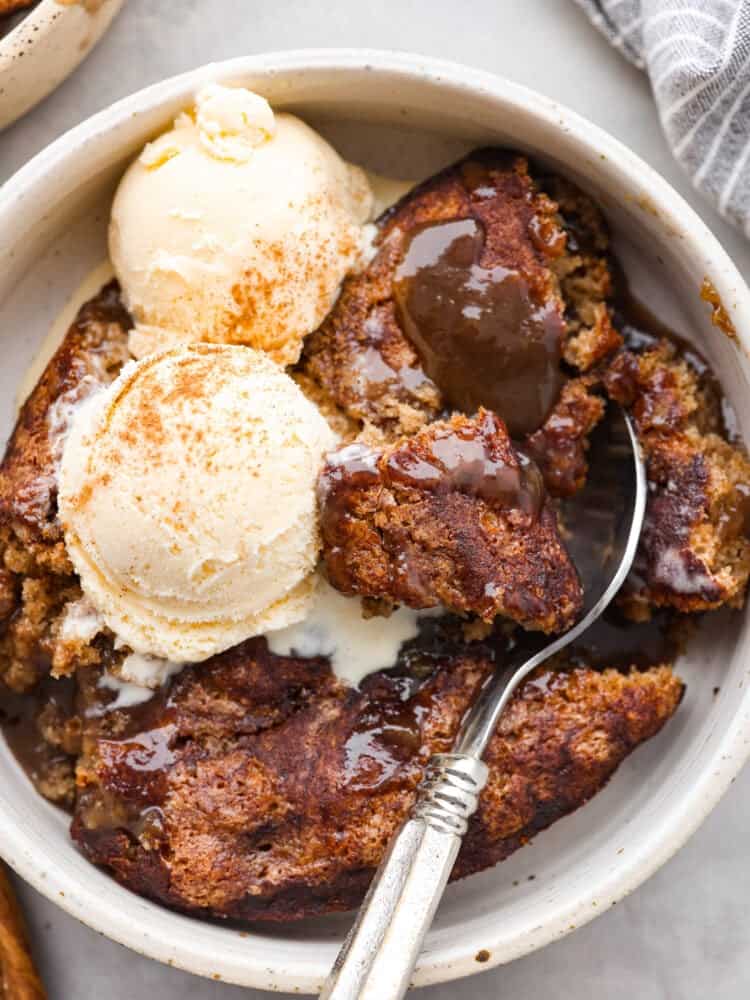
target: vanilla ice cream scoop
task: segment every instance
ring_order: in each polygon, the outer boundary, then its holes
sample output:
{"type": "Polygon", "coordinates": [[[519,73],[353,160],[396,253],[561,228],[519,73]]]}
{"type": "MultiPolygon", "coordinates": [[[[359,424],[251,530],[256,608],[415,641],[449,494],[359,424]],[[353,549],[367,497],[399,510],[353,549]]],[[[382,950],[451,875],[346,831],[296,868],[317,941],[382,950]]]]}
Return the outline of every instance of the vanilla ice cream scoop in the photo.
{"type": "Polygon", "coordinates": [[[110,255],[135,325],[129,346],[137,358],[162,348],[193,342],[241,343],[266,352],[283,366],[298,361],[304,336],[316,328],[328,312],[347,273],[357,267],[365,250],[363,226],[372,212],[373,196],[364,171],[347,163],[315,132],[291,114],[275,114],[264,99],[246,89],[209,85],[198,94],[194,111],[178,116],[173,128],[148,146],[126,172],[114,199],[110,229],[110,255]]]}
{"type": "Polygon", "coordinates": [[[112,385],[80,407],[64,447],[59,474],[59,514],[64,529],[66,545],[84,591],[105,622],[133,651],[178,663],[200,661],[251,636],[294,623],[304,617],[312,599],[319,544],[314,486],[325,453],[335,445],[335,438],[322,416],[278,365],[259,352],[240,346],[196,345],[158,354],[127,366],[112,385]]]}

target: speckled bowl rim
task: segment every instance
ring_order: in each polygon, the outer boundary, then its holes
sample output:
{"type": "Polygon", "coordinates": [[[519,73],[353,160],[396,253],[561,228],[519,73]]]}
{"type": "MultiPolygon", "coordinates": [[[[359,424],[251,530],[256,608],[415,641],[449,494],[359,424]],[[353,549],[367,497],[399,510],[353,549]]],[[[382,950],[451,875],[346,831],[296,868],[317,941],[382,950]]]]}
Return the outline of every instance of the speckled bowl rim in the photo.
{"type": "Polygon", "coordinates": [[[26,11],[16,25],[0,39],[0,130],[10,125],[25,114],[52,92],[71,74],[96,46],[126,0],[102,0],[102,6],[89,12],[82,2],[61,3],[56,0],[41,0],[36,6],[26,11]]]}
{"type": "MultiPolygon", "coordinates": [[[[346,74],[358,69],[383,74],[391,81],[425,81],[456,92],[495,100],[499,116],[504,108],[535,117],[547,128],[558,129],[566,144],[580,150],[582,162],[594,158],[614,189],[626,190],[643,199],[650,212],[657,211],[666,227],[679,235],[692,254],[703,261],[738,330],[741,350],[749,352],[750,294],[736,267],[700,218],[658,174],[619,141],[556,102],[515,83],[461,65],[404,53],[358,49],[318,49],[281,52],[231,60],[197,69],[142,90],[94,116],[53,143],[18,172],[0,191],[0,225],[15,201],[40,197],[59,164],[93,150],[101,141],[116,142],[115,133],[142,112],[188,97],[206,80],[229,80],[252,74],[282,74],[309,71],[346,74]]],[[[452,980],[522,956],[557,939],[585,923],[631,892],[670,858],[712,810],[750,755],[750,685],[745,684],[728,724],[699,770],[692,774],[688,793],[639,842],[630,844],[623,862],[603,872],[595,884],[582,886],[578,902],[537,923],[509,944],[503,938],[500,920],[496,940],[484,929],[480,939],[469,934],[425,952],[415,973],[414,986],[452,980]],[[485,963],[477,964],[477,950],[490,953],[485,963]]],[[[186,919],[162,910],[165,919],[148,922],[133,897],[133,908],[107,900],[106,895],[54,868],[53,859],[28,848],[28,836],[21,824],[0,810],[0,843],[3,856],[23,878],[81,922],[142,954],[201,975],[258,988],[304,992],[317,991],[328,969],[325,955],[318,964],[295,961],[293,941],[284,968],[269,968],[260,948],[253,953],[250,939],[243,960],[226,958],[207,947],[194,923],[180,927],[186,919]],[[176,932],[167,939],[157,931],[172,921],[176,932]]]]}

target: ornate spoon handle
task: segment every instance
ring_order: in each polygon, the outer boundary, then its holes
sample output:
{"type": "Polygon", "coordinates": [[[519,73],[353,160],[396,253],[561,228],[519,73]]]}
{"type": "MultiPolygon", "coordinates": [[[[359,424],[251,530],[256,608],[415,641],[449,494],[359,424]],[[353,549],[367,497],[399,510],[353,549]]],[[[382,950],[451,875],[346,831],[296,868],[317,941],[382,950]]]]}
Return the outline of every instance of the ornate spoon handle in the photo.
{"type": "Polygon", "coordinates": [[[444,754],[433,757],[429,763],[411,815],[394,838],[377,872],[358,917],[339,955],[321,994],[322,1000],[397,1000],[405,994],[425,936],[429,928],[453,866],[470,816],[476,811],[479,795],[487,779],[487,767],[476,757],[463,754],[444,754]]]}

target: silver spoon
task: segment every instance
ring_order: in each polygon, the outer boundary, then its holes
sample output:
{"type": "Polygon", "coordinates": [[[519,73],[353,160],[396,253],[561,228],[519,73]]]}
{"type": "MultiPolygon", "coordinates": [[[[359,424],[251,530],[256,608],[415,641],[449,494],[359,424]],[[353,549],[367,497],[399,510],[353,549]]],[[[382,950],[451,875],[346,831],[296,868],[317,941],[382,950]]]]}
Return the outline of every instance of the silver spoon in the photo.
{"type": "Polygon", "coordinates": [[[619,407],[613,410],[593,437],[589,458],[590,473],[586,487],[564,507],[564,522],[572,532],[566,544],[580,575],[584,590],[584,614],[576,625],[546,645],[546,637],[537,637],[535,651],[525,644],[523,662],[508,665],[493,675],[464,720],[452,753],[436,755],[429,761],[412,812],[393,839],[320,996],[326,1000],[397,1000],[405,995],[426,934],[430,926],[489,771],[481,759],[504,710],[519,685],[529,673],[581,635],[601,615],[623,583],[634,558],[643,522],[647,490],[645,470],[631,421],[619,407]]]}

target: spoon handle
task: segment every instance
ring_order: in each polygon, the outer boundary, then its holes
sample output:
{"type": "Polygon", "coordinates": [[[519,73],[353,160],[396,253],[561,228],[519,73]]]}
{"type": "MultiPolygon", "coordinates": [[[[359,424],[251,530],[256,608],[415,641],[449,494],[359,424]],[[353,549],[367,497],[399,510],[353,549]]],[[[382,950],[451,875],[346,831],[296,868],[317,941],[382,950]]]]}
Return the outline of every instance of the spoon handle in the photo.
{"type": "Polygon", "coordinates": [[[405,995],[422,945],[451,872],[470,818],[477,808],[479,794],[486,783],[488,772],[486,765],[474,756],[462,754],[441,754],[433,757],[427,766],[412,813],[393,840],[378,870],[355,923],[342,948],[320,996],[325,1000],[397,1000],[405,995]]]}

